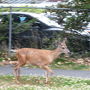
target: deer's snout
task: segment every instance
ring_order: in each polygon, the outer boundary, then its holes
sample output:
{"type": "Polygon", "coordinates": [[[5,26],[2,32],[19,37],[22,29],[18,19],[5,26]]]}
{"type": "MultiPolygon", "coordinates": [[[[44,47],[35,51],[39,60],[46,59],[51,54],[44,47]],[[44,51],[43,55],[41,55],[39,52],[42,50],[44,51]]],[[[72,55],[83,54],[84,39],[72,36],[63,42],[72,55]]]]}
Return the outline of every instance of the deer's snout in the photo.
{"type": "Polygon", "coordinates": [[[71,54],[71,52],[69,51],[67,56],[68,58],[71,54]]]}
{"type": "Polygon", "coordinates": [[[65,57],[69,57],[71,53],[68,49],[65,53],[65,57]]]}

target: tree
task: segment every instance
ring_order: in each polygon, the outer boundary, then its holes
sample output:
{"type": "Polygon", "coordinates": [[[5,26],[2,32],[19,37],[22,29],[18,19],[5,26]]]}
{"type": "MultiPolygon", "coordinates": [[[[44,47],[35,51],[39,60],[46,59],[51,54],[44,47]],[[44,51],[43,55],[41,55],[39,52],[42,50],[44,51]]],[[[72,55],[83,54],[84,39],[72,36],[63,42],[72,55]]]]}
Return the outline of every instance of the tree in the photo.
{"type": "MultiPolygon", "coordinates": [[[[90,24],[90,16],[88,10],[90,7],[90,0],[74,0],[70,2],[66,1],[68,2],[65,4],[60,4],[62,3],[58,4],[58,6],[56,7],[61,8],[70,8],[74,10],[69,11],[71,10],[57,10],[53,12],[56,12],[58,17],[58,22],[59,24],[64,26],[64,30],[71,31],[74,33],[76,32],[74,31],[83,31],[87,26],[89,22],[90,24]],[[80,10],[81,9],[83,10],[80,10]]],[[[70,43],[69,45],[71,45],[70,48],[72,47],[74,48],[70,50],[78,52],[82,51],[86,51],[89,50],[89,45],[87,45],[88,43],[86,45],[86,41],[88,37],[83,37],[83,39],[80,35],[80,37],[76,35],[75,37],[74,34],[73,35],[69,35],[70,43]],[[73,45],[73,40],[75,42],[74,44],[76,45],[73,45]],[[76,46],[78,47],[75,47],[76,46]]]]}

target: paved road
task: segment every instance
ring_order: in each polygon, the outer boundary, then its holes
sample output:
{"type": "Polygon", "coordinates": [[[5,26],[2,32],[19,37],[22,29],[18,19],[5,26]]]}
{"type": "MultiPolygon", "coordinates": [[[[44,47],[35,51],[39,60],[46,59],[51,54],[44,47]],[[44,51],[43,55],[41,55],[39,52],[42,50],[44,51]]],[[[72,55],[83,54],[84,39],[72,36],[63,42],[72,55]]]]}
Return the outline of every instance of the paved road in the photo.
{"type": "MultiPolygon", "coordinates": [[[[65,70],[57,69],[52,70],[55,72],[54,75],[55,76],[59,76],[72,77],[85,78],[89,78],[90,80],[90,71],[86,71],[74,70],[65,70]]],[[[29,75],[40,76],[44,76],[45,72],[44,70],[37,68],[39,69],[33,69],[26,67],[22,67],[21,70],[21,75],[29,75]]],[[[13,67],[9,65],[5,65],[7,66],[0,66],[0,75],[13,75],[13,67]]]]}

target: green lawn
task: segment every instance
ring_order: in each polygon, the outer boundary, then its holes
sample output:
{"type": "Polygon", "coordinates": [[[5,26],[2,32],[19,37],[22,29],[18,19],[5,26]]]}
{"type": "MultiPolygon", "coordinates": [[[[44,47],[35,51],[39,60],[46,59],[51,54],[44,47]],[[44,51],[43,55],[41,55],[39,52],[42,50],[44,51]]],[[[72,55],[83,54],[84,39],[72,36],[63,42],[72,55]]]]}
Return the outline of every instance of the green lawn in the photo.
{"type": "Polygon", "coordinates": [[[69,60],[70,59],[60,58],[62,59],[58,59],[53,62],[50,66],[51,66],[51,68],[55,69],[59,69],[72,70],[90,70],[90,65],[80,64],[74,62],[69,60]]]}
{"type": "Polygon", "coordinates": [[[51,77],[49,83],[47,84],[45,84],[45,78],[43,77],[34,77],[30,76],[29,78],[29,76],[25,76],[21,77],[20,82],[19,84],[15,82],[14,77],[12,76],[0,76],[0,90],[90,90],[90,80],[88,79],[71,78],[59,77],[51,77]]]}
{"type": "Polygon", "coordinates": [[[79,64],[72,62],[68,61],[70,62],[66,62],[62,63],[60,62],[51,64],[51,66],[50,64],[51,68],[55,69],[59,69],[72,70],[90,70],[90,65],[79,64]]]}

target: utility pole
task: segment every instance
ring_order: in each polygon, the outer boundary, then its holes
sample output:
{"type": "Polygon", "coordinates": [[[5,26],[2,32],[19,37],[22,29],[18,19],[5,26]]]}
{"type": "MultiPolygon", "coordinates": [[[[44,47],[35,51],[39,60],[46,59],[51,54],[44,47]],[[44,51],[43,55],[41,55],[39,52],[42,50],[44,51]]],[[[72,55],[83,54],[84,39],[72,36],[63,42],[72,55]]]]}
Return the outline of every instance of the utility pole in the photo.
{"type": "Polygon", "coordinates": [[[11,55],[11,51],[10,51],[12,47],[12,7],[10,7],[10,14],[9,27],[9,44],[8,55],[10,56],[11,55]]]}

